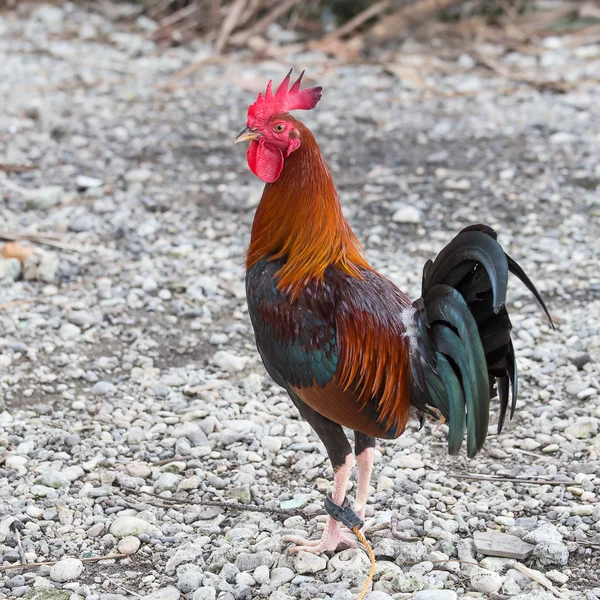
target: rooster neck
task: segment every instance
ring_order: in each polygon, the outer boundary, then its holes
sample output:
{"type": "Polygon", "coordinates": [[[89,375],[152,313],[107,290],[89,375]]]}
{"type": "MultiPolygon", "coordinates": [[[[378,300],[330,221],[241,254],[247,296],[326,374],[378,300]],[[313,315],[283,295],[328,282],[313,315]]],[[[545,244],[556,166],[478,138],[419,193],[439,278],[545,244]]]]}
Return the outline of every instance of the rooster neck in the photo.
{"type": "Polygon", "coordinates": [[[275,182],[266,185],[255,216],[246,264],[247,270],[267,255],[271,259],[285,259],[285,264],[278,272],[278,288],[295,299],[311,281],[322,281],[327,267],[333,267],[353,277],[360,278],[364,269],[371,269],[364,255],[359,242],[343,215],[333,180],[312,133],[301,122],[294,121],[301,134],[302,143],[298,149],[287,158],[280,176],[275,182]]]}

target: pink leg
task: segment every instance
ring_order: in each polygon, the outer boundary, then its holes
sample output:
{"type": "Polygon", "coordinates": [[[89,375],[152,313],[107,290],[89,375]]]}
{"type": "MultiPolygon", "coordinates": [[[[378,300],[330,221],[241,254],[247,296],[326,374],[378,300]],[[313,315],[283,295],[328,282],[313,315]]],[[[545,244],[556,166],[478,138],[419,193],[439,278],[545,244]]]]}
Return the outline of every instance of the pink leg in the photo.
{"type": "Polygon", "coordinates": [[[365,517],[367,498],[368,500],[368,492],[372,471],[374,456],[374,448],[368,447],[359,454],[356,458],[358,469],[358,483],[355,501],[355,511],[363,521],[365,517]]]}
{"type": "MultiPolygon", "coordinates": [[[[302,550],[317,554],[336,550],[340,542],[350,547],[357,547],[357,542],[353,539],[348,537],[341,529],[341,524],[328,516],[322,536],[320,540],[307,540],[303,538],[295,536],[284,536],[283,541],[293,542],[297,545],[289,551],[293,553],[302,550]]],[[[341,506],[345,498],[347,485],[352,469],[352,455],[348,454],[343,465],[337,469],[334,475],[334,487],[332,498],[335,503],[341,506]]]]}

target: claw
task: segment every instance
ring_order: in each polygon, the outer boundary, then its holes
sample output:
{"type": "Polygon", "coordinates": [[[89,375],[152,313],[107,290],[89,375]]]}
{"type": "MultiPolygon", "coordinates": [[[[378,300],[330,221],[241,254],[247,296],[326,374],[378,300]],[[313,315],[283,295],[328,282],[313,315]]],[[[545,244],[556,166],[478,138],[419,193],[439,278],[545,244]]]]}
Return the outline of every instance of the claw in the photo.
{"type": "Polygon", "coordinates": [[[358,542],[354,536],[351,537],[343,531],[339,523],[329,517],[321,539],[317,540],[310,540],[297,536],[285,536],[281,539],[286,542],[290,542],[296,545],[288,550],[291,553],[296,553],[300,551],[304,551],[316,554],[320,554],[337,550],[338,546],[343,545],[350,548],[354,548],[358,547],[358,542]]]}
{"type": "Polygon", "coordinates": [[[349,548],[354,548],[358,547],[358,542],[347,535],[340,530],[339,534],[335,536],[324,537],[318,540],[307,540],[298,536],[284,536],[283,541],[290,542],[297,544],[288,551],[293,554],[303,551],[318,554],[329,552],[333,552],[337,550],[338,546],[343,545],[349,548]]]}

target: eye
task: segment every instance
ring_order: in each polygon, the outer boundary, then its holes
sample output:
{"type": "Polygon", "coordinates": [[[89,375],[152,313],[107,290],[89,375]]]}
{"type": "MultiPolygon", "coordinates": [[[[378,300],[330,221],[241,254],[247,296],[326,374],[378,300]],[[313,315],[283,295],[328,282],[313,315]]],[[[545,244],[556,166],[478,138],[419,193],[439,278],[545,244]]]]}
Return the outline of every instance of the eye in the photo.
{"type": "Polygon", "coordinates": [[[274,126],[274,131],[277,133],[282,133],[285,129],[285,125],[282,123],[278,123],[278,124],[274,126]]]}

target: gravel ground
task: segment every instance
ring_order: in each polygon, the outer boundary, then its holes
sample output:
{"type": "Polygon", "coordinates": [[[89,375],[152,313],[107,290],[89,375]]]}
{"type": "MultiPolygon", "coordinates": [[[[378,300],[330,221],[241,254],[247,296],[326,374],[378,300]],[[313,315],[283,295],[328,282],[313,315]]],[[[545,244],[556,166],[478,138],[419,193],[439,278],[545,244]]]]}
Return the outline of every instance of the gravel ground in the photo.
{"type": "MultiPolygon", "coordinates": [[[[0,175],[0,230],[55,233],[50,245],[33,244],[34,253],[23,262],[0,259],[0,399],[6,404],[0,423],[0,598],[119,600],[141,596],[158,600],[354,598],[365,579],[369,562],[360,550],[346,550],[328,558],[289,554],[281,538],[286,532],[315,537],[322,519],[322,499],[332,473],[320,442],[266,375],[255,351],[244,299],[243,258],[261,185],[248,171],[243,150],[231,142],[244,123],[246,107],[270,77],[281,78],[290,63],[324,86],[324,98],[315,112],[301,115],[316,135],[334,173],[346,213],[366,247],[372,263],[414,297],[418,296],[421,267],[461,228],[474,221],[496,226],[503,244],[533,278],[549,304],[558,332],[553,333],[523,286],[514,281],[510,298],[522,384],[517,416],[499,437],[494,431],[476,460],[446,456],[443,428],[413,426],[398,440],[379,444],[368,511],[377,521],[369,535],[379,562],[369,600],[400,598],[451,600],[458,596],[536,600],[555,597],[518,570],[513,561],[475,554],[473,532],[492,529],[515,535],[536,546],[526,564],[571,599],[600,599],[600,573],[596,543],[600,545],[600,385],[596,371],[600,357],[599,86],[579,86],[562,96],[518,85],[478,68],[471,57],[440,48],[436,72],[418,42],[407,42],[402,54],[432,89],[424,96],[412,77],[393,76],[377,65],[342,66],[314,52],[257,64],[245,55],[214,61],[202,44],[159,51],[147,38],[155,23],[142,19],[123,25],[77,6],[19,5],[19,11],[0,14],[0,163],[38,165],[32,172],[0,175]],[[466,473],[562,481],[562,486],[465,480],[466,473]],[[162,84],[192,62],[210,58],[201,69],[166,90],[162,84]],[[53,567],[3,570],[22,561],[61,561],[53,567]],[[263,512],[224,509],[209,502],[253,504],[263,512]],[[410,543],[395,539],[389,524],[393,515],[401,532],[421,539],[410,543]],[[77,559],[118,553],[129,557],[97,563],[77,559]]],[[[578,80],[599,72],[599,46],[565,49],[558,38],[548,38],[536,56],[512,53],[502,58],[506,66],[524,71],[543,65],[546,75],[578,80]]],[[[285,36],[272,27],[274,44],[285,36]]]]}

